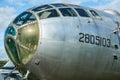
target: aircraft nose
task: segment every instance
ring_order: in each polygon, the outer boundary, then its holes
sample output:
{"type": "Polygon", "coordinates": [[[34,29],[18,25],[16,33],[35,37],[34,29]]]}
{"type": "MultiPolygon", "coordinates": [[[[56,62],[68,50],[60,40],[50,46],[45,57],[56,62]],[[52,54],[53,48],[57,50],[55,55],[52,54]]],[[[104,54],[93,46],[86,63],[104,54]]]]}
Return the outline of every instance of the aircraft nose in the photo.
{"type": "Polygon", "coordinates": [[[7,28],[5,35],[5,48],[8,55],[12,61],[16,64],[26,64],[31,60],[34,55],[36,51],[38,46],[39,36],[39,30],[37,22],[33,22],[35,23],[28,24],[16,29],[16,27],[10,26],[7,28]]]}

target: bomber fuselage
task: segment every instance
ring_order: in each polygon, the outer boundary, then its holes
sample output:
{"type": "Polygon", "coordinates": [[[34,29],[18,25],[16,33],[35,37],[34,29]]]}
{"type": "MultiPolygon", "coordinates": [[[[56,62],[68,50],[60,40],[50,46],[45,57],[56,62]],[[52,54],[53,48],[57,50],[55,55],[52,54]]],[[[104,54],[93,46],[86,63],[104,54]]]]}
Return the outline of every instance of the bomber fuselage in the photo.
{"type": "Polygon", "coordinates": [[[48,5],[45,5],[29,9],[18,16],[9,26],[6,31],[5,36],[5,47],[8,54],[10,58],[22,73],[25,74],[28,69],[31,73],[29,77],[34,80],[89,80],[119,80],[120,78],[120,43],[119,26],[120,16],[118,15],[114,15],[101,11],[90,8],[83,7],[75,5],[67,4],[52,4],[48,5]]]}

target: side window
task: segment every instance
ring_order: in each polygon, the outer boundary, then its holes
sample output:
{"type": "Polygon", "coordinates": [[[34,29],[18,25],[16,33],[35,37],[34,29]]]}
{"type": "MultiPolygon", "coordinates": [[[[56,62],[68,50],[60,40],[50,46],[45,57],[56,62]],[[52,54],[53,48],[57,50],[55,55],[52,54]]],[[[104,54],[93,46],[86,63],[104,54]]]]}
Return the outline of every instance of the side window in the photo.
{"type": "Polygon", "coordinates": [[[39,17],[39,19],[42,19],[54,17],[58,17],[59,16],[58,12],[54,9],[50,10],[48,10],[38,13],[39,17]]]}
{"type": "Polygon", "coordinates": [[[36,19],[34,15],[31,15],[33,14],[28,12],[24,12],[18,16],[13,22],[15,25],[20,26],[27,23],[37,20],[36,19]]]}
{"type": "Polygon", "coordinates": [[[78,15],[70,8],[61,8],[59,9],[63,16],[70,16],[74,17],[78,15]]]}
{"type": "Polygon", "coordinates": [[[90,17],[87,12],[83,9],[77,8],[75,8],[75,9],[81,17],[90,17]]]}
{"type": "Polygon", "coordinates": [[[92,10],[90,10],[91,14],[96,18],[98,19],[102,19],[102,18],[96,11],[92,10]]]}

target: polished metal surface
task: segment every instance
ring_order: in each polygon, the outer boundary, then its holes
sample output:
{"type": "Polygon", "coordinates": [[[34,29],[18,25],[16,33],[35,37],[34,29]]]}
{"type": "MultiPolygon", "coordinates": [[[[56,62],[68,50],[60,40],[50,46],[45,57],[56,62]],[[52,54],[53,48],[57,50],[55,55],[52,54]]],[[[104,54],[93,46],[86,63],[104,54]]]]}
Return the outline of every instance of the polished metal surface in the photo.
{"type": "Polygon", "coordinates": [[[120,33],[119,35],[120,16],[117,17],[113,15],[97,10],[90,8],[75,5],[67,4],[51,4],[49,5],[45,5],[29,9],[24,12],[17,17],[16,18],[9,26],[13,26],[12,30],[8,28],[6,31],[5,38],[5,47],[8,54],[10,58],[18,68],[20,72],[24,75],[28,72],[27,71],[28,69],[31,73],[28,77],[28,79],[33,80],[120,80],[120,33]],[[14,43],[11,48],[11,43],[14,43]],[[14,31],[15,29],[16,33],[14,31]]]}

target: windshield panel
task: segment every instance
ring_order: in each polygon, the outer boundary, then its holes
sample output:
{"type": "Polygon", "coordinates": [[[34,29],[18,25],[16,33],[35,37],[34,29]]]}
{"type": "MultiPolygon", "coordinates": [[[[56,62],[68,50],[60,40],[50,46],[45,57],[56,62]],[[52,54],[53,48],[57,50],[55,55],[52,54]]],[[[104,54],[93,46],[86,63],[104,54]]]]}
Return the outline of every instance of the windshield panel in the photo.
{"type": "Polygon", "coordinates": [[[43,10],[53,8],[51,6],[47,5],[42,5],[44,6],[40,6],[32,10],[32,11],[37,12],[43,10]]]}
{"type": "Polygon", "coordinates": [[[36,20],[35,16],[31,13],[27,12],[24,12],[17,17],[16,18],[13,22],[13,24],[18,25],[16,26],[21,26],[22,25],[36,20]]]}
{"type": "Polygon", "coordinates": [[[90,17],[87,12],[83,9],[77,8],[75,8],[75,9],[81,17],[90,17]]]}
{"type": "Polygon", "coordinates": [[[78,15],[72,10],[74,9],[68,8],[62,8],[58,9],[60,10],[63,16],[73,16],[74,17],[78,15]]]}
{"type": "Polygon", "coordinates": [[[39,17],[39,19],[43,19],[47,18],[58,17],[59,16],[58,12],[54,9],[50,10],[48,10],[38,13],[39,17]]]}

